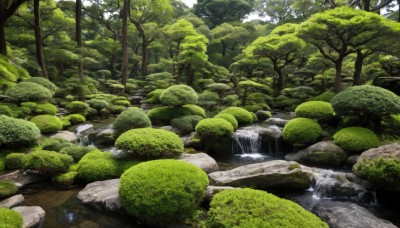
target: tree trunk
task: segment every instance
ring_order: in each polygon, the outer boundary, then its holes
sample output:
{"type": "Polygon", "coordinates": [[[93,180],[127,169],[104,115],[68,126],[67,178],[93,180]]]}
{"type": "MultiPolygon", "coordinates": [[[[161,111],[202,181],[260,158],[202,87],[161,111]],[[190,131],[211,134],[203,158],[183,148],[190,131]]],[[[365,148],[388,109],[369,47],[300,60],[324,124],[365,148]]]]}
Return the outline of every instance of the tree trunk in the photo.
{"type": "Polygon", "coordinates": [[[146,41],[144,37],[142,43],[142,76],[147,76],[148,72],[148,45],[149,45],[147,41],[146,41]]]}
{"type": "Polygon", "coordinates": [[[364,4],[364,8],[363,6],[364,11],[370,12],[370,8],[371,4],[370,5],[370,0],[363,0],[364,4]]]}
{"type": "Polygon", "coordinates": [[[38,63],[42,71],[42,74],[44,78],[48,79],[48,76],[46,68],[46,64],[45,64],[43,51],[42,44],[42,40],[40,22],[40,15],[39,8],[40,10],[39,0],[34,0],[34,26],[35,36],[36,50],[36,54],[38,62],[38,63]]]}
{"type": "Polygon", "coordinates": [[[124,0],[123,12],[122,27],[122,48],[123,54],[122,58],[121,77],[121,83],[124,87],[122,93],[126,92],[125,91],[126,84],[127,80],[128,64],[128,18],[130,7],[130,0],[124,0]]]}
{"type": "Polygon", "coordinates": [[[398,11],[398,17],[397,21],[400,22],[400,0],[397,0],[397,4],[399,8],[398,11]]]}
{"type": "Polygon", "coordinates": [[[274,69],[275,71],[278,75],[278,80],[276,84],[276,86],[279,92],[280,91],[282,90],[284,86],[283,75],[281,69],[277,66],[277,62],[275,61],[273,61],[274,69]]]}
{"type": "Polygon", "coordinates": [[[241,103],[242,106],[245,106],[246,105],[246,101],[248,89],[249,88],[245,88],[241,103]]]}
{"type": "Polygon", "coordinates": [[[195,71],[193,67],[192,68],[192,64],[188,64],[187,69],[186,67],[187,79],[187,85],[192,86],[194,81],[194,75],[195,71]]]}
{"type": "Polygon", "coordinates": [[[353,82],[353,86],[360,85],[361,85],[361,76],[363,64],[363,59],[364,61],[365,56],[363,55],[361,50],[357,50],[357,54],[354,66],[353,82]]]}
{"type": "Polygon", "coordinates": [[[82,29],[81,25],[82,19],[82,0],[76,0],[76,40],[79,50],[79,54],[80,56],[78,64],[78,73],[81,84],[82,83],[84,82],[83,67],[83,50],[82,33],[82,29]]]}
{"type": "Polygon", "coordinates": [[[224,42],[224,41],[221,40],[222,48],[222,56],[225,57],[226,55],[226,46],[224,42]]]}
{"type": "Polygon", "coordinates": [[[339,93],[341,90],[341,86],[342,78],[341,80],[342,72],[342,65],[343,59],[341,58],[335,62],[335,67],[336,71],[335,78],[334,92],[337,93],[339,93]]]}
{"type": "Polygon", "coordinates": [[[5,33],[5,25],[4,23],[0,23],[0,54],[6,56],[7,56],[6,40],[5,33]]]}

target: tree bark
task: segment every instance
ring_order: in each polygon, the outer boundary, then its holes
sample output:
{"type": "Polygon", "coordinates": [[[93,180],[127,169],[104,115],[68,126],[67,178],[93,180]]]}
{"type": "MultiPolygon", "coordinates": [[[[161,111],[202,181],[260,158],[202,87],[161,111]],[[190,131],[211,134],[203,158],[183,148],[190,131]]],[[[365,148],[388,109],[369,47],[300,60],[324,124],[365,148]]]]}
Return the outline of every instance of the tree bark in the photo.
{"type": "Polygon", "coordinates": [[[34,26],[35,36],[36,50],[36,54],[38,62],[39,65],[42,71],[42,74],[44,78],[49,79],[48,76],[46,66],[44,59],[44,57],[42,45],[42,39],[40,21],[40,15],[39,8],[40,10],[39,0],[34,0],[34,26]]]}
{"type": "Polygon", "coordinates": [[[363,63],[365,56],[363,55],[361,50],[357,50],[356,52],[357,54],[354,66],[353,82],[353,86],[357,85],[361,85],[361,75],[362,71],[363,63]]]}
{"type": "Polygon", "coordinates": [[[222,48],[222,54],[221,52],[223,58],[224,57],[226,56],[226,47],[225,42],[221,40],[222,48]]]}
{"type": "Polygon", "coordinates": [[[82,20],[82,0],[76,0],[76,39],[77,45],[79,49],[79,56],[80,56],[78,64],[78,73],[81,84],[82,83],[84,82],[83,67],[83,51],[82,32],[82,24],[81,26],[82,20]]]}
{"type": "Polygon", "coordinates": [[[123,53],[122,57],[121,76],[121,83],[124,87],[122,93],[126,92],[125,91],[127,81],[128,65],[128,18],[130,7],[130,0],[124,0],[123,10],[122,15],[123,13],[122,26],[122,49],[123,53]]]}
{"type": "Polygon", "coordinates": [[[149,45],[145,38],[143,38],[142,43],[142,76],[147,76],[148,74],[148,45],[149,45]]]}
{"type": "Polygon", "coordinates": [[[341,80],[342,72],[342,66],[343,58],[339,58],[335,63],[335,68],[336,72],[335,77],[334,91],[335,93],[339,93],[341,90],[342,85],[341,87],[342,79],[341,80]]]}

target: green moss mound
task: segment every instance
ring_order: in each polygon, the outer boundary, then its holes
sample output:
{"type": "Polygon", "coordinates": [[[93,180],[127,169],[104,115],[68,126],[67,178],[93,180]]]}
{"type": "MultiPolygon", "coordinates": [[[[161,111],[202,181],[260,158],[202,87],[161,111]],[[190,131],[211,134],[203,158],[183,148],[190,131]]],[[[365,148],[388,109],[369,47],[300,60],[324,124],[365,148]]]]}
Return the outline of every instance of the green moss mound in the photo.
{"type": "Polygon", "coordinates": [[[64,148],[60,150],[60,153],[69,155],[73,158],[75,162],[79,161],[84,155],[91,151],[95,150],[97,148],[90,146],[86,146],[70,145],[72,146],[64,147],[64,148]]]}
{"type": "Polygon", "coordinates": [[[6,168],[9,170],[14,170],[23,168],[22,167],[22,165],[26,157],[26,154],[22,153],[11,153],[7,155],[5,159],[6,168]]]}
{"type": "Polygon", "coordinates": [[[111,153],[105,152],[101,152],[96,150],[86,154],[86,155],[82,157],[78,164],[78,178],[84,182],[88,183],[96,181],[111,179],[119,177],[119,169],[117,161],[112,157],[111,153]]]}
{"type": "Polygon", "coordinates": [[[220,112],[220,114],[230,114],[234,116],[237,121],[239,125],[249,124],[253,122],[253,118],[251,113],[248,111],[242,108],[238,107],[230,107],[220,112]]]}
{"type": "Polygon", "coordinates": [[[231,136],[233,134],[234,130],[232,124],[224,119],[220,118],[209,118],[203,120],[199,122],[195,129],[197,134],[202,138],[207,138],[211,139],[217,137],[231,136]]]}
{"type": "Polygon", "coordinates": [[[193,217],[204,195],[204,191],[208,185],[208,178],[205,172],[193,165],[184,161],[170,160],[156,160],[154,161],[144,162],[132,167],[122,174],[119,189],[122,207],[131,215],[150,225],[164,225],[174,222],[182,222],[193,217]]]}
{"type": "Polygon", "coordinates": [[[318,101],[331,102],[331,101],[336,94],[333,92],[328,91],[326,92],[325,92],[317,96],[313,97],[307,100],[310,101],[318,101]]]}
{"type": "Polygon", "coordinates": [[[41,143],[41,148],[44,150],[60,152],[63,148],[68,147],[74,145],[74,144],[62,138],[47,138],[41,143]]]}
{"type": "Polygon", "coordinates": [[[143,110],[139,108],[133,107],[129,108],[121,113],[116,119],[113,125],[113,128],[116,136],[118,136],[127,131],[132,129],[141,128],[151,127],[151,122],[149,118],[143,110]]]}
{"type": "Polygon", "coordinates": [[[355,152],[361,152],[369,149],[374,148],[379,146],[379,140],[375,133],[370,130],[366,128],[358,127],[348,127],[341,130],[335,133],[333,137],[334,139],[334,143],[343,149],[343,150],[355,152]]]}
{"type": "Polygon", "coordinates": [[[95,99],[92,99],[87,102],[91,108],[93,108],[97,110],[98,111],[99,111],[103,109],[109,108],[110,105],[106,100],[94,98],[95,99]]]}
{"type": "Polygon", "coordinates": [[[84,102],[80,101],[73,101],[65,106],[68,112],[72,113],[76,113],[81,114],[85,116],[88,114],[89,106],[89,105],[84,102]]]}
{"type": "Polygon", "coordinates": [[[71,114],[65,117],[71,124],[75,124],[84,123],[86,120],[85,116],[84,116],[81,114],[71,114]]]}
{"type": "Polygon", "coordinates": [[[0,199],[8,197],[14,195],[17,191],[17,187],[12,181],[6,180],[0,180],[0,199]]]}
{"type": "Polygon", "coordinates": [[[231,114],[225,113],[221,113],[223,114],[218,114],[213,118],[218,118],[223,119],[227,121],[232,125],[234,129],[238,128],[238,122],[235,117],[231,114]]]}
{"type": "Polygon", "coordinates": [[[42,77],[32,77],[28,79],[23,82],[30,82],[38,84],[54,92],[57,90],[57,86],[53,83],[49,81],[49,80],[42,77]]]}
{"type": "Polygon", "coordinates": [[[182,141],[179,136],[174,133],[162,129],[144,128],[136,129],[130,130],[126,132],[119,136],[115,143],[116,148],[122,150],[126,153],[134,157],[154,158],[174,155],[182,152],[184,146],[182,141]]]}
{"type": "Polygon", "coordinates": [[[1,115],[0,118],[0,147],[7,146],[17,147],[20,146],[28,146],[35,145],[40,137],[40,131],[34,123],[20,119],[5,116],[1,115]]]}
{"type": "Polygon", "coordinates": [[[56,115],[58,108],[54,105],[50,103],[46,102],[47,103],[38,103],[32,111],[33,112],[37,114],[41,114],[56,115]]]}
{"type": "Polygon", "coordinates": [[[23,226],[23,218],[21,214],[13,210],[6,208],[0,208],[0,223],[2,228],[22,228],[23,226]]]}
{"type": "Polygon", "coordinates": [[[309,101],[299,105],[295,110],[296,114],[296,116],[301,117],[313,119],[321,119],[333,116],[334,112],[332,107],[330,103],[321,101],[309,101]]]}
{"type": "Polygon", "coordinates": [[[30,121],[32,122],[40,129],[41,133],[45,134],[48,133],[53,133],[58,131],[62,129],[63,125],[61,120],[58,117],[49,115],[41,115],[33,117],[30,121]]]}
{"type": "Polygon", "coordinates": [[[186,115],[188,116],[184,116],[171,120],[171,126],[178,129],[179,130],[181,134],[187,134],[195,130],[196,125],[203,119],[203,117],[195,115],[186,115]]]}
{"type": "Polygon", "coordinates": [[[27,101],[38,101],[47,100],[51,99],[53,95],[52,91],[36,83],[28,82],[22,82],[6,91],[6,95],[20,102],[27,101]]]}
{"type": "Polygon", "coordinates": [[[328,225],[319,218],[299,205],[291,201],[284,199],[282,199],[272,194],[263,191],[250,189],[239,189],[235,190],[227,190],[217,193],[212,200],[205,225],[205,227],[289,227],[293,228],[302,227],[314,227],[312,228],[324,227],[328,228],[328,225]]]}
{"type": "Polygon", "coordinates": [[[29,108],[23,106],[19,107],[17,105],[10,103],[0,103],[0,115],[2,114],[8,116],[16,118],[24,118],[29,114],[32,112],[29,108]]]}
{"type": "Polygon", "coordinates": [[[155,104],[159,104],[161,103],[160,98],[161,94],[166,90],[164,89],[156,89],[152,91],[153,92],[148,93],[146,98],[147,98],[145,102],[148,103],[155,104]]]}
{"type": "Polygon", "coordinates": [[[314,143],[321,134],[322,133],[322,129],[318,123],[314,120],[306,118],[296,118],[291,120],[285,125],[285,126],[283,130],[283,136],[284,140],[292,144],[307,144],[314,143]]]}
{"type": "Polygon", "coordinates": [[[23,170],[34,170],[44,175],[51,175],[67,171],[69,166],[73,163],[73,159],[71,156],[51,151],[37,151],[29,153],[26,157],[23,162],[23,170]]]}
{"type": "Polygon", "coordinates": [[[172,119],[178,118],[182,116],[191,115],[196,115],[205,118],[205,113],[204,109],[196,105],[185,105],[181,107],[159,107],[151,109],[147,114],[153,124],[159,124],[161,125],[166,124],[168,125],[172,119]]]}
{"type": "Polygon", "coordinates": [[[197,102],[198,96],[196,92],[189,86],[185,85],[175,85],[166,89],[160,96],[160,100],[163,105],[168,106],[178,107],[183,105],[192,104],[196,104],[197,102]]]}

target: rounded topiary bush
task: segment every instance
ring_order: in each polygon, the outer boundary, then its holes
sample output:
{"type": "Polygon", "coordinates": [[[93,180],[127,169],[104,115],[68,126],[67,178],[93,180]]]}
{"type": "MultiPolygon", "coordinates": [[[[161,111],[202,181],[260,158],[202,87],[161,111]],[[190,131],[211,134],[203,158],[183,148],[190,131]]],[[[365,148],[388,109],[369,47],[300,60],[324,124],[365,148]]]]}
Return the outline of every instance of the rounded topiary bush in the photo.
{"type": "Polygon", "coordinates": [[[343,149],[343,150],[357,152],[361,152],[369,149],[374,148],[379,146],[379,140],[375,133],[370,130],[366,128],[358,127],[348,127],[341,130],[335,133],[333,137],[334,139],[334,143],[343,149]]]}
{"type": "Polygon", "coordinates": [[[36,83],[28,82],[22,82],[6,91],[6,95],[20,102],[25,101],[36,101],[47,100],[51,99],[53,95],[52,91],[36,83]]]}
{"type": "Polygon", "coordinates": [[[159,107],[151,109],[147,114],[148,116],[154,124],[169,124],[171,120],[182,116],[189,115],[196,115],[205,118],[205,113],[204,109],[196,105],[185,105],[181,107],[159,107]]]}
{"type": "Polygon", "coordinates": [[[185,85],[175,85],[166,89],[160,96],[160,100],[163,105],[168,106],[172,106],[177,107],[188,104],[196,104],[198,97],[197,93],[189,86],[185,85]]]}
{"type": "Polygon", "coordinates": [[[36,144],[41,135],[40,136],[40,131],[34,123],[20,119],[0,115],[0,146],[30,146],[36,144]]]}
{"type": "Polygon", "coordinates": [[[234,116],[237,121],[239,125],[248,124],[252,123],[253,122],[253,118],[251,113],[248,111],[242,108],[238,107],[230,107],[220,112],[220,114],[230,114],[234,116]]]}
{"type": "Polygon", "coordinates": [[[60,149],[60,153],[69,155],[73,158],[75,162],[79,161],[84,155],[91,151],[95,150],[97,148],[90,146],[86,146],[70,145],[72,146],[64,147],[61,151],[60,149]]]}
{"type": "Polygon", "coordinates": [[[171,126],[178,129],[179,130],[181,134],[186,134],[191,132],[195,130],[195,128],[199,121],[200,121],[204,118],[203,117],[195,115],[186,115],[188,116],[184,116],[177,118],[171,120],[171,126]]]}
{"type": "Polygon", "coordinates": [[[223,114],[218,114],[213,118],[218,118],[223,119],[229,122],[233,127],[235,130],[238,126],[238,122],[235,117],[231,114],[225,113],[221,113],[223,114]]]}
{"type": "Polygon", "coordinates": [[[17,191],[17,187],[12,181],[8,180],[0,180],[0,199],[8,197],[14,195],[17,191]]]}
{"type": "Polygon", "coordinates": [[[96,181],[111,179],[119,177],[119,169],[117,161],[113,158],[111,153],[105,152],[101,152],[96,150],[86,154],[82,158],[78,163],[78,178],[84,182],[88,183],[96,181]]]}
{"type": "Polygon", "coordinates": [[[22,169],[22,165],[26,157],[26,154],[22,153],[11,153],[7,155],[5,159],[6,168],[10,170],[22,169]]]}
{"type": "Polygon", "coordinates": [[[41,147],[43,150],[54,151],[58,152],[64,148],[67,147],[74,145],[74,144],[62,138],[47,138],[41,143],[41,147]]]}
{"type": "Polygon", "coordinates": [[[118,136],[127,131],[132,129],[139,128],[144,128],[149,127],[151,126],[151,122],[149,118],[143,110],[139,108],[133,107],[129,108],[121,113],[116,119],[113,125],[113,128],[116,136],[118,136]]]}
{"type": "Polygon", "coordinates": [[[47,103],[37,103],[36,107],[32,110],[35,114],[41,114],[56,115],[58,108],[54,105],[50,103],[46,102],[47,103]]]}
{"type": "Polygon", "coordinates": [[[39,128],[41,133],[45,134],[46,133],[51,133],[56,132],[62,129],[63,125],[61,120],[58,117],[49,115],[41,115],[33,117],[30,121],[32,122],[39,128]]]}
{"type": "Polygon", "coordinates": [[[283,136],[284,140],[292,144],[307,144],[315,142],[322,132],[322,129],[318,123],[314,120],[306,118],[297,118],[290,120],[285,126],[283,130],[283,136]]]}
{"type": "Polygon", "coordinates": [[[81,114],[71,114],[67,116],[66,115],[66,119],[72,124],[76,124],[85,122],[86,120],[85,116],[84,116],[81,114]]]}
{"type": "Polygon", "coordinates": [[[174,155],[183,151],[184,146],[182,141],[179,136],[172,132],[161,129],[145,128],[137,129],[130,130],[126,132],[119,136],[115,143],[116,148],[122,150],[127,154],[136,157],[141,157],[152,158],[168,156],[174,155]]]}
{"type": "Polygon", "coordinates": [[[296,114],[296,116],[301,117],[313,119],[319,119],[326,118],[332,116],[333,116],[334,112],[332,107],[330,103],[321,101],[309,101],[299,105],[295,110],[296,114]]]}
{"type": "Polygon", "coordinates": [[[198,204],[202,201],[206,187],[208,186],[208,178],[205,172],[199,168],[191,164],[184,161],[170,160],[153,160],[155,161],[144,162],[134,166],[122,174],[119,189],[122,207],[130,214],[150,225],[165,225],[172,222],[182,222],[193,217],[198,208],[198,204]]]}
{"type": "Polygon", "coordinates": [[[197,125],[195,129],[197,134],[202,138],[211,138],[229,136],[233,135],[234,129],[231,123],[224,119],[220,118],[209,118],[207,119],[201,120],[197,125]]]}
{"type": "Polygon", "coordinates": [[[54,92],[57,90],[57,86],[53,83],[47,79],[46,79],[42,77],[32,77],[28,79],[23,82],[29,82],[38,84],[54,92]]]}
{"type": "Polygon", "coordinates": [[[89,109],[89,105],[84,102],[80,101],[73,101],[65,106],[66,110],[70,113],[76,113],[81,114],[85,116],[87,115],[89,109]]]}
{"type": "Polygon", "coordinates": [[[22,228],[23,226],[23,218],[21,214],[11,209],[5,208],[0,208],[0,223],[2,227],[3,228],[22,228]]]}
{"type": "Polygon", "coordinates": [[[92,99],[87,102],[91,108],[93,108],[97,110],[98,111],[102,110],[103,109],[107,108],[111,105],[105,100],[95,98],[93,99],[92,99]]]}
{"type": "Polygon", "coordinates": [[[24,160],[22,165],[24,170],[34,170],[44,175],[52,175],[59,172],[63,172],[67,171],[69,166],[73,163],[73,159],[71,156],[51,151],[35,151],[27,154],[24,160]]]}
{"type": "Polygon", "coordinates": [[[225,190],[216,194],[212,200],[208,213],[208,217],[205,223],[205,227],[311,227],[315,228],[324,227],[328,228],[328,225],[315,215],[290,200],[282,199],[272,194],[263,191],[250,189],[237,189],[235,190],[225,190]]]}
{"type": "Polygon", "coordinates": [[[156,89],[152,91],[153,92],[148,93],[146,98],[147,98],[145,102],[148,103],[154,104],[158,104],[161,103],[160,98],[161,94],[166,90],[164,89],[156,89]]]}

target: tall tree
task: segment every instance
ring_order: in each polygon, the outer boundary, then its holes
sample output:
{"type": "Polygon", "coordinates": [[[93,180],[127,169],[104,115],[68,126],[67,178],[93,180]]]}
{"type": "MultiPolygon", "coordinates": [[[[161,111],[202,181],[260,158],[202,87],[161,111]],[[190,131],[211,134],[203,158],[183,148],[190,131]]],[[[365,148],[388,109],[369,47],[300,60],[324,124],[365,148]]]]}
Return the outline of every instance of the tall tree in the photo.
{"type": "Polygon", "coordinates": [[[21,4],[27,1],[28,0],[0,0],[0,54],[5,55],[6,57],[7,53],[6,40],[5,26],[6,22],[15,12],[21,4]]]}
{"type": "Polygon", "coordinates": [[[75,11],[76,17],[76,39],[77,45],[79,50],[80,58],[78,62],[78,73],[80,81],[82,84],[84,82],[83,67],[83,50],[82,31],[82,0],[76,0],[76,7],[75,11]]]}
{"type": "Polygon", "coordinates": [[[44,59],[43,49],[42,44],[42,40],[40,18],[40,13],[39,8],[40,10],[39,0],[34,0],[34,22],[35,38],[36,50],[36,54],[40,68],[41,68],[43,77],[47,78],[48,80],[48,76],[46,66],[44,59]]]}
{"type": "Polygon", "coordinates": [[[124,93],[126,88],[128,69],[128,21],[130,9],[130,0],[124,0],[124,2],[122,14],[122,51],[123,55],[122,55],[121,76],[121,83],[124,87],[123,91],[122,92],[124,93]]]}

